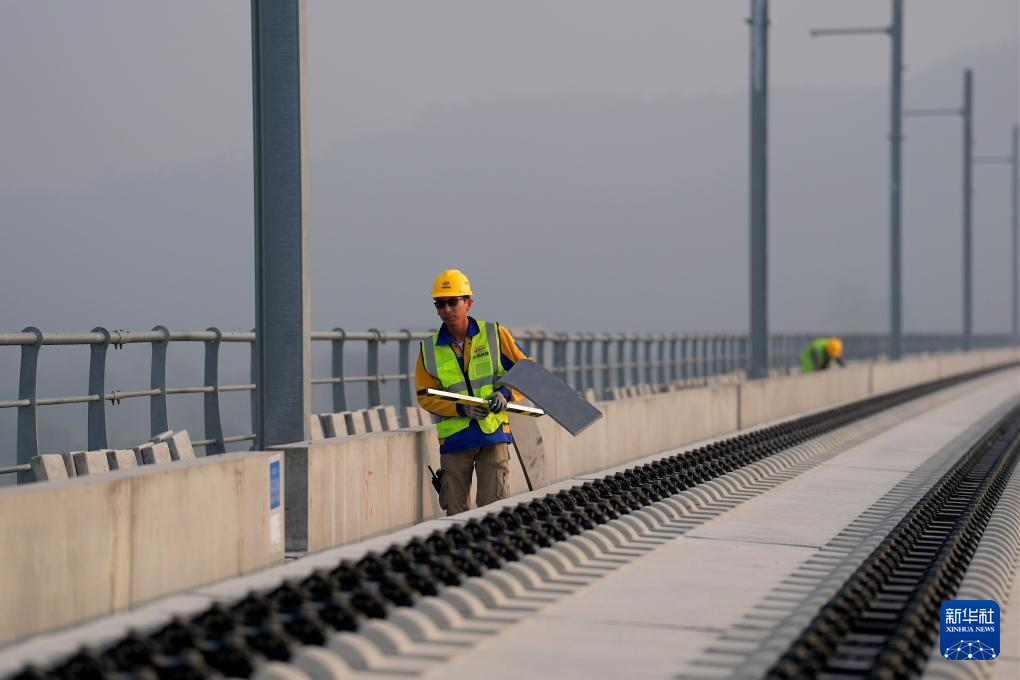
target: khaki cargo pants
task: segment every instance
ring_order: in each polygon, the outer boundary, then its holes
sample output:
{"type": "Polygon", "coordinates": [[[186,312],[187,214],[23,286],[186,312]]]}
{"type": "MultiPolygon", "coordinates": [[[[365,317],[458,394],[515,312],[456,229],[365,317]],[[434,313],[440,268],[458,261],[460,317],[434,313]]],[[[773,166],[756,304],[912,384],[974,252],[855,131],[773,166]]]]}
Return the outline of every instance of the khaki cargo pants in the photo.
{"type": "Polygon", "coordinates": [[[448,517],[469,509],[471,503],[470,494],[473,469],[477,474],[477,505],[480,507],[509,496],[510,453],[506,442],[457,452],[441,454],[440,460],[443,471],[441,493],[448,517]]]}

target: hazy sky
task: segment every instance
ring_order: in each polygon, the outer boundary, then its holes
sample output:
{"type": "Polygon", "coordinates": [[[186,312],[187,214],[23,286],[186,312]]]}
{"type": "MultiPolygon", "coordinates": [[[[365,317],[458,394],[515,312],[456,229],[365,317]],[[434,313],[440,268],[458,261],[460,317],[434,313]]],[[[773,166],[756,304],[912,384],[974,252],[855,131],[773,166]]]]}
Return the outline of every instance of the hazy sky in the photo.
{"type": "MultiPolygon", "coordinates": [[[[511,3],[480,0],[364,1],[311,0],[307,3],[310,151],[316,155],[343,141],[405,129],[424,116],[478,102],[591,94],[636,98],[745,92],[747,78],[748,2],[731,0],[520,0],[511,3]]],[[[220,157],[247,158],[250,154],[250,4],[243,0],[180,0],[170,3],[147,0],[1,0],[0,5],[0,83],[6,96],[0,119],[4,130],[0,182],[5,190],[36,192],[79,191],[110,178],[170,170],[220,157]]],[[[775,89],[791,86],[830,89],[883,86],[888,82],[888,40],[881,37],[811,40],[807,30],[821,25],[885,26],[889,20],[889,0],[772,0],[771,77],[775,89]]],[[[1017,0],[906,0],[906,63],[909,75],[975,48],[1017,41],[1017,0]]]]}
{"type": "MultiPolygon", "coordinates": [[[[634,325],[664,328],[743,328],[746,316],[746,89],[748,53],[747,1],[711,0],[328,1],[309,0],[307,15],[309,135],[314,326],[426,326],[433,320],[419,296],[436,269],[462,265],[482,286],[491,314],[523,323],[613,330],[634,325]],[[665,232],[679,238],[683,255],[714,264],[720,281],[675,280],[684,302],[677,308],[667,279],[647,279],[647,268],[670,266],[654,242],[665,232]],[[486,266],[492,247],[461,236],[488,223],[510,256],[544,250],[525,277],[517,265],[486,266]],[[622,313],[592,304],[608,291],[649,295],[648,303],[622,313]],[[484,190],[465,195],[484,177],[504,191],[499,215],[484,190]],[[594,192],[609,185],[622,213],[612,222],[594,192]],[[641,173],[673,172],[653,198],[641,173]],[[641,283],[640,291],[607,284],[602,270],[641,283]],[[595,225],[641,240],[592,237],[595,225]],[[510,283],[531,298],[524,307],[507,290],[510,283]],[[461,129],[485,135],[481,146],[461,129]],[[643,131],[643,115],[660,127],[643,131]],[[674,190],[675,203],[655,203],[674,190]],[[629,158],[626,170],[609,153],[629,158]],[[406,158],[416,148],[434,155],[406,158]]],[[[249,3],[243,0],[117,1],[0,1],[0,195],[5,205],[5,246],[0,253],[0,285],[9,299],[0,315],[4,331],[35,323],[50,329],[171,325],[243,327],[251,324],[251,135],[249,3]]],[[[888,40],[882,37],[811,40],[810,26],[883,26],[889,22],[889,0],[774,0],[771,5],[773,310],[774,327],[838,325],[826,301],[852,301],[869,325],[885,324],[882,241],[857,242],[875,260],[819,291],[818,299],[783,298],[844,254],[802,251],[822,215],[844,210],[804,195],[804,182],[821,176],[805,167],[850,164],[839,194],[854,207],[842,217],[885,229],[888,40]],[[799,273],[783,266],[783,251],[812,266],[799,273]],[[825,101],[846,101],[846,112],[809,108],[825,101]]],[[[1016,112],[1017,0],[906,0],[907,103],[913,78],[938,72],[925,92],[952,104],[959,95],[958,67],[984,57],[996,72],[993,86],[978,72],[978,150],[1002,153],[1016,112]]],[[[925,169],[926,189],[946,199],[939,213],[952,226],[959,170],[948,155],[942,167],[925,169]]],[[[981,169],[977,211],[998,220],[1006,200],[995,196],[1003,171],[981,169]]],[[[949,122],[933,122],[908,140],[956,134],[949,122]]],[[[919,315],[918,327],[953,327],[946,317],[919,315]]],[[[977,320],[997,327],[996,311],[977,320]]]]}

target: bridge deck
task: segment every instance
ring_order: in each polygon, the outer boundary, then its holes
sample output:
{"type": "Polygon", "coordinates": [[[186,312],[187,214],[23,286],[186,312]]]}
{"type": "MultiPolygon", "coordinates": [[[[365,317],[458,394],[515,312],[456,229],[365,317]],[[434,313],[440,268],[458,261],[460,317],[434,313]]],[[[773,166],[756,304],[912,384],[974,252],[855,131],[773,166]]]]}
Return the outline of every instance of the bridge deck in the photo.
{"type": "MultiPolygon", "coordinates": [[[[444,678],[584,675],[592,678],[758,675],[788,631],[781,625],[821,582],[854,567],[871,541],[879,540],[936,478],[1020,399],[1015,368],[934,393],[795,447],[801,457],[769,483],[759,482],[735,493],[723,494],[719,485],[704,493],[720,494],[691,515],[650,529],[639,526],[621,543],[594,559],[583,559],[517,597],[496,596],[498,606],[485,607],[473,618],[414,643],[386,622],[368,633],[370,651],[394,643],[401,651],[371,657],[371,670],[351,671],[356,677],[407,677],[405,673],[444,678]]],[[[0,676],[16,670],[29,660],[47,664],[87,643],[100,648],[132,629],[165,624],[171,616],[197,613],[214,601],[229,601],[337,563],[492,511],[489,507],[299,559],[262,572],[179,593],[127,612],[30,639],[0,652],[0,676]]],[[[1020,585],[1015,578],[1009,603],[1003,601],[1003,644],[1019,639],[1020,585]]],[[[995,662],[997,677],[1017,677],[1020,666],[1015,648],[995,662]]],[[[582,475],[532,494],[542,495],[600,475],[582,475]]],[[[266,677],[285,677],[283,668],[269,666],[266,677]]],[[[518,496],[496,505],[514,505],[528,496],[518,496]]],[[[363,632],[349,638],[367,641],[363,632]]]]}

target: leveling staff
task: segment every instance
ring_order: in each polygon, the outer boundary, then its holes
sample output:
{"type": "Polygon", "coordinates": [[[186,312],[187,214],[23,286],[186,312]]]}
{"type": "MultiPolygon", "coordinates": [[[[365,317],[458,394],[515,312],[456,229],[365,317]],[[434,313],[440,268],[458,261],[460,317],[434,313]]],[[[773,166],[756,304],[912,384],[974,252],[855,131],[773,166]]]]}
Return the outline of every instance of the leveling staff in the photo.
{"type": "Polygon", "coordinates": [[[520,400],[522,395],[506,386],[494,387],[500,377],[519,360],[529,359],[507,329],[496,323],[477,320],[468,315],[473,304],[472,291],[468,278],[458,269],[444,270],[435,280],[432,289],[433,302],[443,323],[438,331],[422,342],[416,368],[416,389],[420,406],[439,417],[437,428],[441,458],[440,502],[450,516],[469,509],[472,469],[477,473],[477,505],[483,506],[509,496],[510,455],[508,445],[512,441],[509,422],[505,409],[508,401],[520,400]],[[488,406],[464,405],[425,395],[428,387],[488,399],[488,406]]]}

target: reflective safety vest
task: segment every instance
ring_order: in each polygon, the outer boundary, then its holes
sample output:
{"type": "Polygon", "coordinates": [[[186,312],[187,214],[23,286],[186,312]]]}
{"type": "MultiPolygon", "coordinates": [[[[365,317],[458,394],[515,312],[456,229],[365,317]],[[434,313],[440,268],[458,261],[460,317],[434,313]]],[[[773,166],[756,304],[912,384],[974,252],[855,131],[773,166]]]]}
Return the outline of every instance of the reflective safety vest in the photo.
{"type": "MultiPolygon", "coordinates": [[[[466,372],[463,368],[462,358],[458,357],[451,346],[438,344],[439,332],[434,333],[430,342],[422,341],[421,350],[425,370],[441,384],[443,390],[487,399],[495,390],[495,382],[504,372],[501,361],[498,324],[477,320],[479,333],[472,337],[471,353],[466,372]]],[[[459,416],[441,418],[437,425],[438,438],[444,439],[469,427],[471,419],[459,416]]],[[[492,434],[509,422],[506,412],[491,413],[485,418],[477,421],[483,433],[492,434]]]]}
{"type": "Polygon", "coordinates": [[[802,373],[810,373],[815,371],[828,369],[831,362],[831,360],[825,348],[830,338],[818,338],[810,343],[799,355],[802,373]]]}

